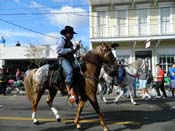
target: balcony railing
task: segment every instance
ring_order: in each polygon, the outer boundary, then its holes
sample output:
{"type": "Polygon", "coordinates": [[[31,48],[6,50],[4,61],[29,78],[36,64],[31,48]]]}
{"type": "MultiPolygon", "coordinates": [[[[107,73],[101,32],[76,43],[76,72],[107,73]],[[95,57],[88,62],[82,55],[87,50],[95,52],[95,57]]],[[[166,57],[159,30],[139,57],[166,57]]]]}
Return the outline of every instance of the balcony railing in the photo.
{"type": "Polygon", "coordinates": [[[149,24],[140,26],[138,25],[120,26],[107,27],[103,26],[96,26],[99,28],[95,28],[91,27],[91,38],[109,38],[116,37],[114,38],[131,37],[139,37],[150,36],[154,36],[175,35],[175,23],[167,23],[165,24],[149,24]]]}

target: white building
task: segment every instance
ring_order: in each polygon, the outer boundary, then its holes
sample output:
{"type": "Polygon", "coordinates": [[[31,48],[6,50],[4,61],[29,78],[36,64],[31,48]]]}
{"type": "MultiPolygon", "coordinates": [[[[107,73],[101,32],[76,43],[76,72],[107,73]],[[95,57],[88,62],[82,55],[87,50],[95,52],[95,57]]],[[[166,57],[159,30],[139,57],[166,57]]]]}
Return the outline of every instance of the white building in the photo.
{"type": "Polygon", "coordinates": [[[31,61],[29,60],[34,59],[43,59],[49,61],[56,61],[57,59],[56,49],[56,45],[48,46],[50,45],[43,46],[39,46],[39,48],[43,49],[43,50],[39,52],[38,56],[35,55],[27,56],[28,50],[31,48],[28,46],[5,46],[1,44],[0,45],[0,69],[4,64],[8,69],[12,70],[13,73],[13,75],[16,70],[16,68],[19,68],[23,70],[23,71],[27,70],[27,66],[29,65],[31,61]]]}
{"type": "Polygon", "coordinates": [[[138,58],[143,58],[148,57],[150,60],[150,68],[154,75],[155,71],[155,64],[160,63],[164,70],[167,71],[172,62],[175,62],[175,0],[89,0],[90,8],[90,40],[92,49],[94,47],[103,41],[109,44],[115,43],[119,43],[120,46],[117,50],[119,58],[123,58],[131,62],[138,58]]]}
{"type": "MultiPolygon", "coordinates": [[[[0,43],[0,69],[4,64],[10,71],[14,76],[14,72],[15,74],[17,68],[19,68],[23,71],[27,70],[27,66],[31,64],[31,61],[33,61],[33,59],[43,60],[46,63],[53,63],[57,61],[57,58],[56,45],[50,45],[34,46],[32,45],[35,49],[32,48],[31,45],[21,46],[3,46],[5,45],[0,43]],[[29,54],[31,55],[28,55],[29,54]]],[[[86,50],[82,45],[80,50],[81,51],[77,53],[77,56],[84,53],[86,50]]],[[[77,44],[77,41],[73,41],[73,44],[77,44]]]]}

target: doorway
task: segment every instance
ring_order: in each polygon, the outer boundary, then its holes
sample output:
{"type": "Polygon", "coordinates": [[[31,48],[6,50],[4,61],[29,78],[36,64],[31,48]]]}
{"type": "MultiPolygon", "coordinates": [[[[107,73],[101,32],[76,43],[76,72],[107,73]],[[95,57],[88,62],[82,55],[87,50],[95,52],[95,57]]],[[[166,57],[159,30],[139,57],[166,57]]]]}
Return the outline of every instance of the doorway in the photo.
{"type": "Polygon", "coordinates": [[[153,79],[152,74],[152,51],[135,51],[135,60],[139,59],[143,59],[147,58],[148,62],[147,60],[148,63],[149,77],[148,83],[150,83],[152,80],[153,79]]]}
{"type": "Polygon", "coordinates": [[[152,70],[152,51],[150,50],[148,51],[135,51],[135,60],[139,59],[143,59],[147,58],[148,59],[149,69],[151,72],[152,70]]]}
{"type": "Polygon", "coordinates": [[[147,58],[151,59],[152,57],[152,51],[135,51],[135,58],[136,60],[140,58],[143,59],[147,58]]]}

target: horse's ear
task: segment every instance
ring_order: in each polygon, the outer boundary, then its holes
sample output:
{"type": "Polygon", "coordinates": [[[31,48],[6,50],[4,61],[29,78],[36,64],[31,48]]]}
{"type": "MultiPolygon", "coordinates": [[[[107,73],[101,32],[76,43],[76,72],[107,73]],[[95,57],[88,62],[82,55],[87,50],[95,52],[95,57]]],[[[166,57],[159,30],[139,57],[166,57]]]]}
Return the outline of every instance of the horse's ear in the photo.
{"type": "Polygon", "coordinates": [[[103,41],[101,45],[104,47],[108,44],[105,43],[103,41]]]}
{"type": "Polygon", "coordinates": [[[103,41],[100,46],[100,51],[103,52],[104,52],[106,48],[106,45],[103,41]]]}

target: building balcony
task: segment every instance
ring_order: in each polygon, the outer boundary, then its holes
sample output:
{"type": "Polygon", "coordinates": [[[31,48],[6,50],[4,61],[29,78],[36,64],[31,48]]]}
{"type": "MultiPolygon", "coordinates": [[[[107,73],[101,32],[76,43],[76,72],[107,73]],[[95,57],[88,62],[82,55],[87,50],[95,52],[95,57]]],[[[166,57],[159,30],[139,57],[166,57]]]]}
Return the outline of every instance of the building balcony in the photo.
{"type": "Polygon", "coordinates": [[[91,42],[106,41],[131,41],[148,40],[153,40],[170,39],[175,39],[175,23],[168,23],[166,24],[153,24],[138,26],[138,25],[120,26],[107,27],[103,26],[98,26],[98,28],[92,28],[91,26],[91,42]]]}
{"type": "Polygon", "coordinates": [[[89,4],[92,6],[106,5],[121,4],[127,4],[133,6],[136,4],[145,3],[150,3],[154,5],[155,5],[159,2],[171,2],[174,0],[89,0],[89,4]]]}

